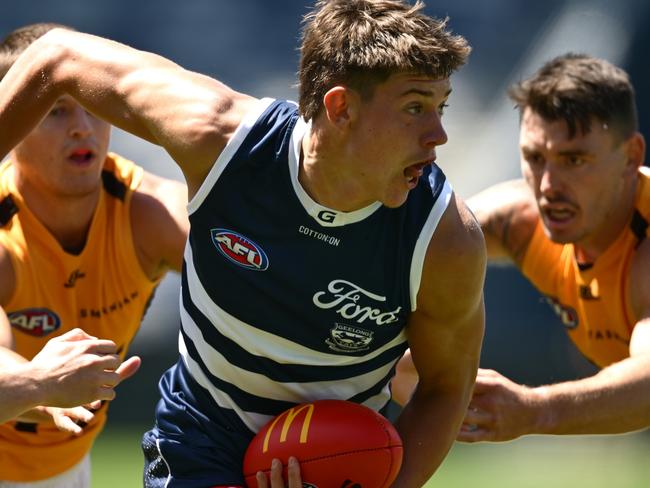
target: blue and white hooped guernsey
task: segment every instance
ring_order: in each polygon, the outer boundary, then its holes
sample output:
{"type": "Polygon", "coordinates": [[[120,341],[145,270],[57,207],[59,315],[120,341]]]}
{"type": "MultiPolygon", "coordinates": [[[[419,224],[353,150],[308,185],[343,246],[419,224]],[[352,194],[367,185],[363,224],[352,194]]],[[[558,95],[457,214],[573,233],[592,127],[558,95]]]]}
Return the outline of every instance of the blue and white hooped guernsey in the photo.
{"type": "Polygon", "coordinates": [[[307,195],[298,182],[301,140],[310,127],[299,117],[295,103],[263,99],[240,125],[189,206],[191,229],[182,276],[180,352],[187,372],[207,391],[214,404],[194,406],[210,417],[212,409],[223,409],[235,414],[253,433],[278,413],[298,403],[326,398],[349,399],[380,411],[390,399],[389,383],[396,363],[407,347],[405,328],[410,312],[414,310],[426,248],[453,193],[442,171],[432,164],[402,206],[393,210],[378,203],[347,213],[320,206],[307,195]]]}

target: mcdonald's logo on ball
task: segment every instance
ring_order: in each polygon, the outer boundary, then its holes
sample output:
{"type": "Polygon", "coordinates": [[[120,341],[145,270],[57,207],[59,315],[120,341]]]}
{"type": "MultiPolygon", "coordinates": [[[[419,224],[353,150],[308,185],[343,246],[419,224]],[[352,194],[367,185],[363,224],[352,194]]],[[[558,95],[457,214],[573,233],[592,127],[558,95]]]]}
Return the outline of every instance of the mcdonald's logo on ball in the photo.
{"type": "Polygon", "coordinates": [[[388,420],[370,408],[356,403],[340,400],[320,400],[314,402],[297,405],[277,415],[257,433],[249,445],[244,458],[244,475],[248,488],[258,488],[255,476],[258,471],[270,473],[271,461],[275,458],[279,459],[285,468],[284,475],[286,480],[286,467],[289,457],[294,456],[299,460],[304,488],[386,488],[391,486],[399,471],[402,459],[402,442],[396,430],[388,420]]]}

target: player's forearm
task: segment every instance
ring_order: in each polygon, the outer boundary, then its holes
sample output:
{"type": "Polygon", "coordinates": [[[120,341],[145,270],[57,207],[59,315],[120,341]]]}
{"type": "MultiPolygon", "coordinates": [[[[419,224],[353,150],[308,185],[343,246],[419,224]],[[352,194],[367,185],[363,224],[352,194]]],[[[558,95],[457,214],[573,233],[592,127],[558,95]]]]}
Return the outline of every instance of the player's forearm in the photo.
{"type": "Polygon", "coordinates": [[[2,400],[0,403],[0,423],[18,417],[25,412],[32,409],[41,403],[43,390],[39,384],[39,380],[34,374],[28,363],[24,363],[10,367],[0,367],[0,396],[2,400]]]}
{"type": "Polygon", "coordinates": [[[433,474],[442,462],[454,441],[467,406],[465,395],[438,393],[421,394],[417,390],[402,412],[396,424],[404,445],[404,459],[400,473],[393,486],[401,488],[422,487],[433,474]]]}
{"type": "Polygon", "coordinates": [[[0,160],[31,131],[45,115],[52,105],[63,92],[63,88],[47,82],[51,79],[58,55],[55,48],[48,49],[28,49],[17,60],[0,83],[0,130],[0,160]]]}
{"type": "Polygon", "coordinates": [[[650,355],[629,358],[608,367],[591,377],[575,381],[536,388],[531,391],[537,399],[536,404],[538,423],[537,433],[550,434],[606,434],[630,432],[650,426],[650,355]]]}

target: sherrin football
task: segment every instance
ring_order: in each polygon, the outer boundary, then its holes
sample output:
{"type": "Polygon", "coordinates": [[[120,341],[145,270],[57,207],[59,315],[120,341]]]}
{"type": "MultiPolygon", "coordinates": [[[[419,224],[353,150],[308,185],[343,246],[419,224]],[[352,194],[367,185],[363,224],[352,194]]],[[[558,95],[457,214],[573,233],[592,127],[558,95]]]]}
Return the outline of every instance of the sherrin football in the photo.
{"type": "Polygon", "coordinates": [[[300,404],[280,414],[261,429],[253,439],[246,451],[244,459],[244,470],[245,480],[249,488],[258,488],[255,476],[258,471],[269,473],[273,457],[282,461],[286,481],[286,465],[290,456],[296,457],[300,464],[303,487],[316,488],[388,488],[397,476],[401,465],[403,452],[401,439],[392,424],[380,414],[365,406],[351,402],[339,400],[320,400],[312,403],[300,404]]]}

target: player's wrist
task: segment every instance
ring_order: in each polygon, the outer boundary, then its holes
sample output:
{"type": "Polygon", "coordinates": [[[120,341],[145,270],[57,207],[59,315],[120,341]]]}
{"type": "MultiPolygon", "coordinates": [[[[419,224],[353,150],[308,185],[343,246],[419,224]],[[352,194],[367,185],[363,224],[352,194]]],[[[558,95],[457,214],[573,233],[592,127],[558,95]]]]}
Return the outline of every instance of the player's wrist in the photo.
{"type": "Polygon", "coordinates": [[[12,366],[12,374],[15,386],[14,391],[21,393],[21,403],[25,409],[31,409],[44,403],[45,391],[41,377],[38,373],[37,369],[33,367],[30,362],[16,364],[12,366]]]}
{"type": "Polygon", "coordinates": [[[532,429],[532,434],[548,434],[553,433],[556,421],[550,403],[550,392],[548,388],[544,386],[531,388],[530,393],[531,400],[530,403],[533,414],[532,429]]]}

